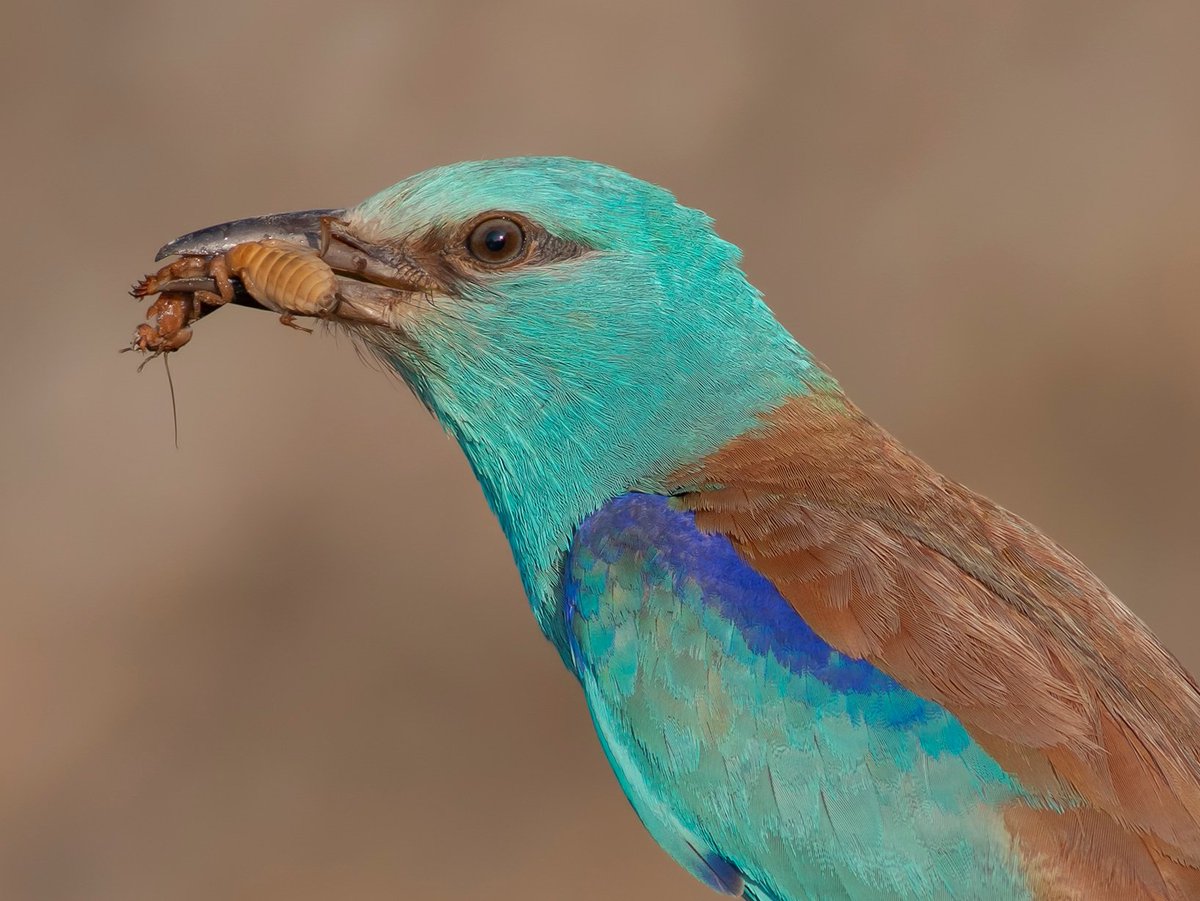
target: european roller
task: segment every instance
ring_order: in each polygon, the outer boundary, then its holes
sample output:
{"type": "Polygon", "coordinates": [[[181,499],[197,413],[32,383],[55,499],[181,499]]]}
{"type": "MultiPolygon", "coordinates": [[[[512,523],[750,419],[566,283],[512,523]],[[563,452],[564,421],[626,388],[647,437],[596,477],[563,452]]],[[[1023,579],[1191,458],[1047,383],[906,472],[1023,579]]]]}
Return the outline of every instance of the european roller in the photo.
{"type": "Polygon", "coordinates": [[[271,236],[308,241],[337,273],[338,305],[328,314],[405,381],[459,443],[507,537],[537,623],[578,682],[605,754],[637,815],[669,856],[714,890],[754,901],[817,899],[1200,899],[1200,691],[1194,678],[1083,564],[1027,522],[931,469],[857,409],[828,371],[777,321],[705,214],[678,204],[669,192],[603,165],[564,158],[521,158],[450,165],[413,176],[349,209],[289,214],[216,226],[171,242],[163,253],[211,254],[248,239],[271,236]]]}

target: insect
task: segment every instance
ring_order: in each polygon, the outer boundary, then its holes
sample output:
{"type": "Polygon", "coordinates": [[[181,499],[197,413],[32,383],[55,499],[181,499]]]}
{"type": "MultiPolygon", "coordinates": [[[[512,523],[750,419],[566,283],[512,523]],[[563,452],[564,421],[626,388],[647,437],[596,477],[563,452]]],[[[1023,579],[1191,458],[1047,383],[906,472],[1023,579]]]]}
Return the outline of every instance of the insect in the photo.
{"type": "Polygon", "coordinates": [[[148,308],[146,321],[139,326],[129,349],[157,355],[177,350],[190,340],[192,324],[207,313],[234,300],[237,292],[233,279],[237,280],[246,294],[261,306],[279,313],[284,324],[306,331],[312,331],[295,323],[295,316],[320,316],[332,312],[338,303],[336,277],[317,251],[279,238],[237,244],[227,251],[207,256],[185,255],[137,283],[130,292],[137,298],[159,293],[158,299],[148,308]]]}
{"type": "Polygon", "coordinates": [[[129,293],[138,298],[158,294],[126,350],[150,355],[141,363],[179,349],[190,341],[194,322],[229,303],[261,307],[278,313],[283,324],[308,332],[312,331],[294,322],[297,316],[336,320],[345,324],[390,326],[398,300],[394,289],[405,289],[411,294],[429,290],[431,280],[402,253],[385,250],[381,256],[363,248],[344,222],[345,209],[322,209],[235,221],[184,235],[161,247],[155,259],[179,257],[137,283],[129,293]],[[375,283],[363,280],[369,275],[375,283]]]}
{"type": "MultiPolygon", "coordinates": [[[[405,258],[372,258],[344,231],[343,210],[324,209],[237,221],[183,235],[159,249],[156,260],[176,254],[179,258],[140,280],[129,292],[137,299],[157,294],[128,346],[121,352],[136,351],[146,355],[138,368],[139,373],[151,360],[178,350],[191,340],[193,323],[229,303],[261,307],[278,313],[282,323],[306,332],[313,331],[294,322],[297,316],[333,319],[349,324],[389,326],[395,298],[389,288],[360,280],[365,272],[378,277],[383,285],[421,290],[427,283],[405,258]]],[[[174,412],[175,398],[169,365],[166,370],[174,412]]],[[[174,434],[178,448],[178,420],[174,434]]]]}

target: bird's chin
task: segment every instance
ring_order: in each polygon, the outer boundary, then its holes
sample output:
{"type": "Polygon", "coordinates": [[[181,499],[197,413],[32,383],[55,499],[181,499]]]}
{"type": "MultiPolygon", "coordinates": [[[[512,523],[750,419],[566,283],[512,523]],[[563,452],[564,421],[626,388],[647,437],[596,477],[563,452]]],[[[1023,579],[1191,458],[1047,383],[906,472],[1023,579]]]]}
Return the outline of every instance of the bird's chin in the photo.
{"type": "Polygon", "coordinates": [[[406,321],[421,302],[427,298],[425,294],[338,275],[337,280],[337,305],[322,318],[345,326],[364,327],[380,327],[401,333],[405,332],[406,321]]]}

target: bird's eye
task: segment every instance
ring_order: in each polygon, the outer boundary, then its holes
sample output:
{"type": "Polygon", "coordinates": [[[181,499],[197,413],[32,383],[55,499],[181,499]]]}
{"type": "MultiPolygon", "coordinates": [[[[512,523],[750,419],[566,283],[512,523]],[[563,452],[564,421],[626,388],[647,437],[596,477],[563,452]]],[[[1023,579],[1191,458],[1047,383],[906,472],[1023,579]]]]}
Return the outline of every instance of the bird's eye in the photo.
{"type": "Polygon", "coordinates": [[[520,226],[512,220],[503,218],[493,218],[480,223],[471,233],[467,242],[468,251],[478,260],[491,265],[498,265],[508,263],[519,257],[525,247],[525,236],[520,226]]]}

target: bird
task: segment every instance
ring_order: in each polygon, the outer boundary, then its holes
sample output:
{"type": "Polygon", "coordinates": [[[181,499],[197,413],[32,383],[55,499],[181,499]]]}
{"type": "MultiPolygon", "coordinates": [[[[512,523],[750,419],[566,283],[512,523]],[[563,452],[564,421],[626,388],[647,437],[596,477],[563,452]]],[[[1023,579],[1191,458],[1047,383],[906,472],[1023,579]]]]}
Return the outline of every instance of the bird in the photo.
{"type": "Polygon", "coordinates": [[[676,862],[715,891],[755,901],[818,899],[1200,899],[1200,690],[1194,677],[1080,561],[1021,518],[932,469],[856,407],[831,373],[781,324],[742,270],[740,249],[718,236],[709,215],[679,203],[669,191],[603,164],[562,157],[523,157],[450,164],[414,175],[352,207],[241,220],[185,235],[159,253],[210,254],[258,236],[306,241],[335,270],[340,303],[328,316],[407,384],[460,446],[505,534],[536,621],[580,686],[603,751],[632,807],[653,838],[676,862]]]}

